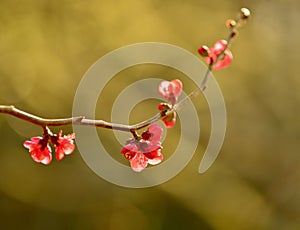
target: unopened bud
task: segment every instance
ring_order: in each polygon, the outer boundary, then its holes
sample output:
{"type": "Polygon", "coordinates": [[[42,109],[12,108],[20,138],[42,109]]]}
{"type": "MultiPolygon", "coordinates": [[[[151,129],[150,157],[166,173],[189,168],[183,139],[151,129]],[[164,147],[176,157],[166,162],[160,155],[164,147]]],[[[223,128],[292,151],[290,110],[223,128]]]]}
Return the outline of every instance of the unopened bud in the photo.
{"type": "Polygon", "coordinates": [[[247,19],[250,15],[251,14],[249,9],[245,8],[241,8],[241,11],[242,19],[247,19]]]}
{"type": "Polygon", "coordinates": [[[229,28],[234,28],[236,25],[236,21],[231,19],[228,19],[226,22],[226,26],[229,28]]]}
{"type": "Polygon", "coordinates": [[[209,48],[206,46],[205,45],[201,46],[198,50],[198,52],[201,56],[206,57],[209,55],[208,52],[209,48]]]}

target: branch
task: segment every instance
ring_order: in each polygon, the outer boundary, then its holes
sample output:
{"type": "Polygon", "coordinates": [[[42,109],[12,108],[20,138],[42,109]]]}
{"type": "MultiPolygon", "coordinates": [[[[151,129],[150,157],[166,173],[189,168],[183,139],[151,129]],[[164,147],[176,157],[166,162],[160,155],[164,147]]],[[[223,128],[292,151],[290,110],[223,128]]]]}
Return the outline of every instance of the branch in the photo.
{"type": "Polygon", "coordinates": [[[152,117],[144,121],[137,124],[131,125],[117,124],[108,122],[101,120],[97,120],[87,119],[83,116],[67,118],[55,119],[45,119],[16,108],[12,105],[0,105],[0,113],[8,114],[44,128],[48,126],[56,126],[77,125],[94,126],[104,128],[117,130],[122,131],[130,132],[134,135],[136,131],[148,126],[153,123],[179,110],[186,104],[191,100],[195,98],[206,89],[207,81],[208,83],[209,76],[212,71],[213,65],[223,58],[225,50],[231,45],[232,39],[236,34],[236,29],[240,24],[241,21],[248,18],[250,14],[249,10],[245,8],[242,8],[239,16],[236,21],[230,20],[229,29],[230,27],[229,35],[227,39],[227,44],[224,50],[218,55],[216,60],[211,60],[204,77],[199,87],[183,99],[176,104],[170,109],[163,113],[158,113],[152,117]]]}
{"type": "Polygon", "coordinates": [[[29,122],[42,127],[49,126],[61,126],[70,125],[77,122],[82,120],[84,118],[82,117],[63,118],[61,119],[47,119],[39,117],[21,110],[16,108],[12,105],[0,105],[0,113],[8,114],[29,122]]]}
{"type": "Polygon", "coordinates": [[[87,119],[83,116],[67,118],[55,119],[48,119],[42,118],[19,109],[11,105],[0,105],[0,113],[8,114],[15,117],[19,118],[23,120],[42,127],[51,126],[60,126],[75,125],[79,125],[94,126],[104,128],[130,132],[144,128],[160,119],[162,117],[160,113],[157,114],[151,118],[144,121],[140,123],[133,125],[129,125],[117,124],[108,122],[101,120],[97,120],[87,119]]]}

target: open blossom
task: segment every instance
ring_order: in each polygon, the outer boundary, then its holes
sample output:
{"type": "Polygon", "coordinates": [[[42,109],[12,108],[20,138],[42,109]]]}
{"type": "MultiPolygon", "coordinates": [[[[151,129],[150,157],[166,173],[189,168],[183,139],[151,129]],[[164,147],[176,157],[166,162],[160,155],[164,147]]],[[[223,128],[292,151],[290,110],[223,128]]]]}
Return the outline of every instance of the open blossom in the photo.
{"type": "MultiPolygon", "coordinates": [[[[159,85],[158,90],[161,96],[167,99],[169,104],[165,103],[159,103],[158,108],[162,113],[166,112],[171,109],[171,107],[175,105],[182,91],[182,83],[180,80],[176,79],[175,80],[167,81],[162,81],[159,85]]],[[[176,121],[176,113],[174,112],[164,117],[162,119],[167,128],[169,128],[173,127],[176,121]]]]}
{"type": "Polygon", "coordinates": [[[34,161],[37,161],[35,162],[46,164],[46,165],[50,163],[52,159],[51,149],[49,145],[48,144],[48,140],[38,136],[39,137],[33,137],[29,140],[31,141],[25,141],[23,145],[24,145],[25,148],[29,149],[29,152],[34,161]]]}
{"type": "Polygon", "coordinates": [[[198,50],[199,54],[206,57],[205,59],[207,63],[207,64],[211,64],[211,61],[213,64],[213,68],[216,70],[218,70],[226,67],[230,65],[232,61],[233,57],[233,56],[230,50],[228,49],[227,48],[227,41],[225,40],[220,40],[216,42],[212,48],[209,48],[205,46],[200,47],[198,50]],[[223,57],[221,58],[217,61],[218,56],[221,55],[221,54],[224,50],[223,57]]]}
{"type": "Polygon", "coordinates": [[[163,81],[159,83],[158,90],[159,92],[162,97],[166,98],[171,105],[175,105],[177,101],[177,100],[180,95],[182,91],[182,83],[180,80],[176,79],[175,80],[167,81],[163,81]]]}
{"type": "Polygon", "coordinates": [[[66,155],[69,155],[74,151],[75,147],[74,143],[75,135],[74,133],[62,136],[62,131],[61,129],[57,137],[57,141],[55,144],[56,159],[59,161],[60,160],[66,155]]]}
{"type": "Polygon", "coordinates": [[[129,160],[132,169],[137,172],[141,172],[145,168],[146,168],[148,164],[155,165],[161,162],[163,158],[161,151],[162,148],[160,140],[163,131],[161,127],[155,124],[149,126],[148,130],[142,133],[140,140],[131,140],[122,148],[121,152],[127,160],[129,160]]]}
{"type": "Polygon", "coordinates": [[[25,148],[29,149],[29,153],[30,153],[34,161],[44,164],[50,164],[50,163],[52,159],[52,151],[49,145],[49,142],[53,144],[55,148],[56,156],[56,158],[59,162],[66,155],[70,154],[74,151],[75,147],[74,143],[75,135],[75,133],[62,136],[62,131],[60,131],[58,135],[52,134],[51,130],[47,130],[47,132],[43,137],[37,136],[39,137],[32,137],[29,141],[25,141],[23,145],[24,145],[25,148]]]}

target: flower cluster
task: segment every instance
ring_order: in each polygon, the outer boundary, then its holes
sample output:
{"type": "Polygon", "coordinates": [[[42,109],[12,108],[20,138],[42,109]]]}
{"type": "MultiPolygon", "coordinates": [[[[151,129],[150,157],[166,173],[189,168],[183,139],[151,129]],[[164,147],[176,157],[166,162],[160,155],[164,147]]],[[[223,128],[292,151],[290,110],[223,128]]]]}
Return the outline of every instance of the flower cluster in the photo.
{"type": "Polygon", "coordinates": [[[212,65],[215,70],[219,70],[223,68],[227,67],[231,64],[233,57],[232,52],[228,49],[227,48],[227,44],[228,44],[226,40],[220,40],[216,42],[212,48],[208,48],[207,46],[201,46],[198,50],[199,54],[204,57],[205,57],[207,64],[212,65]]]}
{"type": "Polygon", "coordinates": [[[74,151],[75,147],[74,143],[75,135],[74,133],[62,136],[62,130],[57,134],[59,135],[54,134],[48,129],[46,127],[43,137],[37,136],[38,137],[33,137],[29,140],[24,142],[24,147],[28,149],[30,154],[34,161],[41,163],[46,165],[51,163],[52,157],[52,150],[49,145],[49,143],[52,143],[55,149],[56,157],[57,160],[59,161],[63,159],[65,155],[69,155],[74,151]]]}
{"type": "MultiPolygon", "coordinates": [[[[137,172],[140,172],[147,167],[148,164],[155,165],[159,163],[163,160],[163,156],[161,152],[162,147],[160,141],[163,130],[161,127],[156,124],[153,124],[149,126],[148,130],[142,133],[141,136],[136,135],[135,139],[130,139],[122,149],[121,152],[127,160],[129,160],[132,169],[137,172]]],[[[162,116],[162,120],[165,124],[167,128],[173,127],[176,121],[176,113],[175,111],[169,114],[165,114],[171,110],[176,103],[182,91],[182,82],[177,79],[169,81],[163,81],[159,84],[158,89],[159,94],[166,99],[167,99],[167,103],[160,103],[158,108],[161,112],[162,116]]]]}
{"type": "Polygon", "coordinates": [[[127,143],[122,149],[121,152],[127,160],[129,160],[131,167],[134,171],[139,172],[146,168],[148,164],[155,165],[161,162],[163,158],[161,151],[162,148],[160,140],[163,131],[161,127],[156,124],[149,125],[148,131],[143,132],[141,136],[136,139],[130,139],[127,143]]]}
{"type": "MultiPolygon", "coordinates": [[[[167,81],[163,81],[159,84],[158,89],[159,94],[163,97],[167,99],[168,103],[160,103],[157,108],[162,112],[160,113],[165,113],[173,107],[177,102],[178,98],[180,95],[182,91],[182,83],[180,80],[176,79],[175,80],[167,81]]],[[[167,128],[169,128],[173,127],[176,121],[176,113],[174,112],[164,117],[162,119],[167,128]]]]}

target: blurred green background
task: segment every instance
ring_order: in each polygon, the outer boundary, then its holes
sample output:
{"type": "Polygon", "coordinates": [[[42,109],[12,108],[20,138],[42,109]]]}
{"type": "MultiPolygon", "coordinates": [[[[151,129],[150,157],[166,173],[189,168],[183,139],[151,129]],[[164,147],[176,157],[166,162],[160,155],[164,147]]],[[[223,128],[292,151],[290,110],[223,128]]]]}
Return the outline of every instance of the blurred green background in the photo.
{"type": "MultiPolygon", "coordinates": [[[[28,152],[22,145],[24,140],[41,134],[41,130],[37,127],[6,115],[0,115],[0,229],[99,229],[138,230],[158,229],[249,230],[271,229],[300,230],[300,172],[299,141],[300,135],[299,108],[300,98],[299,75],[300,47],[299,42],[300,2],[295,0],[232,1],[166,0],[89,1],[69,0],[60,1],[30,0],[24,1],[0,0],[0,104],[11,104],[42,117],[55,118],[71,116],[73,98],[82,76],[93,63],[108,52],[125,45],[148,41],[172,43],[197,55],[197,48],[204,44],[211,46],[216,40],[227,37],[226,19],[235,17],[241,7],[248,7],[252,12],[252,16],[246,26],[240,29],[240,33],[231,49],[234,55],[234,62],[229,68],[215,73],[224,95],[228,114],[227,132],[222,150],[215,164],[204,174],[197,174],[198,167],[210,135],[210,116],[205,100],[200,97],[195,101],[201,123],[201,135],[198,149],[189,165],[178,175],[162,185],[145,189],[132,189],[119,187],[100,178],[89,169],[78,152],[58,163],[54,160],[51,165],[45,166],[33,162],[28,152]]],[[[113,100],[124,87],[135,80],[154,76],[169,79],[177,77],[183,80],[185,90],[189,92],[195,87],[187,77],[171,69],[154,66],[139,66],[118,74],[105,89],[97,107],[97,118],[110,120],[110,110],[113,100]]],[[[99,130],[99,136],[116,160],[128,164],[119,153],[121,146],[114,138],[111,131],[99,130]]],[[[157,101],[136,105],[131,115],[131,122],[136,122],[155,114],[157,101]]],[[[170,156],[180,133],[176,126],[166,138],[163,151],[166,157],[170,156]]],[[[71,132],[71,127],[66,127],[63,132],[71,132]]]]}

